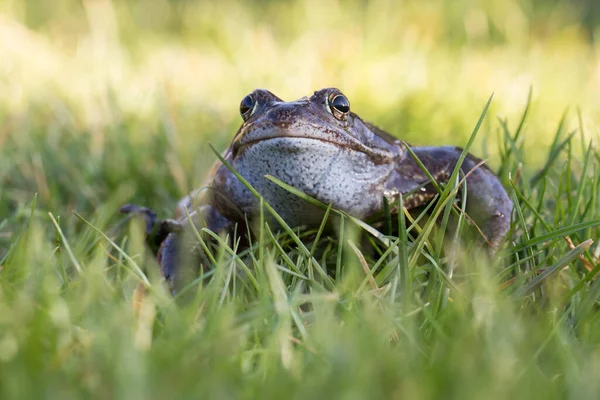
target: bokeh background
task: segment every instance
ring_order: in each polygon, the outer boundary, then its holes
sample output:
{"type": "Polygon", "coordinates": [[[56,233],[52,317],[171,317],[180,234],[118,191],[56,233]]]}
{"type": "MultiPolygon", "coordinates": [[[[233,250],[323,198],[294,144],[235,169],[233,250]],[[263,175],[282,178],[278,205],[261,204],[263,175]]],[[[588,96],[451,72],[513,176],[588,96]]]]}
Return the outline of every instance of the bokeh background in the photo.
{"type": "Polygon", "coordinates": [[[469,0],[339,1],[303,0],[288,1],[98,0],[2,0],[0,8],[0,215],[14,215],[37,191],[39,204],[55,210],[94,210],[118,192],[118,201],[136,200],[168,213],[177,198],[199,184],[214,156],[207,147],[207,141],[224,150],[240,123],[238,110],[240,98],[257,87],[267,88],[284,99],[294,99],[326,86],[338,86],[349,98],[355,113],[414,144],[464,144],[490,94],[495,93],[493,105],[472,151],[489,159],[492,166],[497,165],[498,139],[502,133],[497,118],[506,119],[513,130],[518,123],[532,87],[532,104],[522,141],[532,169],[544,159],[563,113],[567,110],[566,128],[577,129],[581,113],[585,135],[595,141],[599,119],[600,67],[597,42],[600,7],[594,0],[518,0],[484,1],[469,0]]]}
{"type": "Polygon", "coordinates": [[[600,77],[599,39],[600,0],[471,0],[337,1],[315,0],[272,1],[112,0],[0,0],[0,363],[0,398],[115,398],[136,399],[186,397],[227,398],[408,398],[597,399],[600,392],[600,332],[597,304],[600,282],[569,248],[562,237],[568,229],[574,246],[597,241],[585,254],[589,263],[598,263],[598,211],[598,150],[578,159],[589,141],[598,142],[600,77]],[[350,247],[352,235],[320,239],[324,255],[299,250],[283,235],[285,253],[263,241],[247,259],[253,270],[247,274],[222,252],[210,284],[190,286],[194,299],[180,307],[158,290],[150,291],[146,303],[137,287],[139,264],[152,280],[159,271],[143,251],[143,237],[136,228],[117,234],[118,207],[129,201],[149,205],[162,216],[171,215],[177,199],[199,184],[215,157],[206,143],[223,150],[240,124],[239,101],[251,90],[263,86],[285,99],[296,99],[324,86],[338,86],[349,98],[354,112],[413,144],[465,144],[492,92],[496,97],[471,150],[501,172],[504,183],[523,161],[518,188],[526,199],[518,202],[510,267],[484,268],[489,263],[436,250],[436,238],[424,257],[395,258],[375,264],[365,248],[367,266],[350,247]],[[503,120],[514,135],[532,88],[533,94],[525,129],[507,162],[499,162],[503,120]],[[314,254],[324,268],[337,266],[336,252],[344,272],[330,292],[309,260],[314,254]],[[391,265],[398,272],[374,289],[362,272],[377,265],[377,281],[391,265]],[[73,210],[110,237],[131,257],[114,251],[100,234],[73,215],[73,210]],[[548,155],[564,114],[563,150],[548,155]],[[311,279],[298,279],[286,269],[291,264],[311,279]],[[575,140],[565,141],[568,133],[577,129],[575,140]],[[259,285],[249,283],[253,272],[259,285]]]}

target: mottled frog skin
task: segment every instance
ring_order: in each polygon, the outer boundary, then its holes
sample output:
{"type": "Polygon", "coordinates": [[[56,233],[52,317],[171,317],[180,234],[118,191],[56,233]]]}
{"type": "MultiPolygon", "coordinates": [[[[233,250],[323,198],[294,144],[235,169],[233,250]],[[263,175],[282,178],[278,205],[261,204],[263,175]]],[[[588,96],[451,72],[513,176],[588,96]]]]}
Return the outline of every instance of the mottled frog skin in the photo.
{"type": "MultiPolygon", "coordinates": [[[[324,212],[264,177],[270,175],[325,203],[361,219],[367,220],[382,213],[385,197],[391,205],[398,200],[399,194],[414,193],[404,199],[404,207],[411,209],[423,206],[430,202],[438,192],[415,159],[407,150],[408,144],[364,121],[350,110],[350,102],[337,88],[326,88],[292,102],[285,102],[267,90],[256,90],[241,100],[240,111],[244,121],[223,156],[239,174],[248,181],[290,226],[313,226],[321,223],[324,212]]],[[[213,168],[204,187],[191,194],[179,203],[177,217],[186,225],[184,207],[194,211],[194,221],[214,231],[231,231],[236,223],[244,224],[246,215],[250,221],[259,212],[259,201],[226,166],[218,162],[213,168]]],[[[509,228],[512,203],[496,175],[478,159],[469,154],[460,167],[467,178],[467,198],[466,211],[470,218],[480,229],[492,253],[498,247],[509,228]]],[[[439,184],[445,184],[453,171],[462,152],[461,148],[449,146],[433,147],[409,147],[439,184]]],[[[180,233],[166,227],[158,239],[162,242],[159,258],[163,275],[168,279],[172,279],[179,261],[180,233]]]]}

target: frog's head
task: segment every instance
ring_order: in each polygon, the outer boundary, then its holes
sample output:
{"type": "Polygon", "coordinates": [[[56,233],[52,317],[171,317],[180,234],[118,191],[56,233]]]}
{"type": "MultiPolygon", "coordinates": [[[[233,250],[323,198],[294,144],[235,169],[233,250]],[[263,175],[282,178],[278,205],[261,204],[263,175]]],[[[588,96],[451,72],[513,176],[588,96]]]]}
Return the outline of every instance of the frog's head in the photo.
{"type": "Polygon", "coordinates": [[[233,140],[231,148],[234,158],[251,146],[260,142],[276,139],[280,142],[287,137],[321,142],[323,146],[337,146],[351,152],[360,152],[367,156],[374,164],[396,163],[398,157],[404,155],[400,141],[363,120],[350,110],[350,103],[347,97],[337,88],[327,88],[315,92],[310,98],[304,97],[295,101],[285,102],[267,90],[258,89],[244,97],[240,104],[240,113],[244,121],[233,140]]]}
{"type": "MultiPolygon", "coordinates": [[[[310,98],[304,97],[292,102],[285,102],[267,90],[256,90],[243,98],[240,105],[240,112],[244,121],[234,138],[227,156],[236,170],[291,224],[296,225],[320,217],[303,205],[300,199],[266,179],[264,175],[271,175],[323,202],[344,210],[358,217],[364,217],[381,208],[383,187],[395,166],[405,157],[405,148],[401,141],[365,122],[350,110],[350,102],[337,88],[327,88],[315,92],[310,98]]],[[[247,213],[256,212],[257,204],[252,194],[222,165],[218,170],[212,186],[247,213]]]]}

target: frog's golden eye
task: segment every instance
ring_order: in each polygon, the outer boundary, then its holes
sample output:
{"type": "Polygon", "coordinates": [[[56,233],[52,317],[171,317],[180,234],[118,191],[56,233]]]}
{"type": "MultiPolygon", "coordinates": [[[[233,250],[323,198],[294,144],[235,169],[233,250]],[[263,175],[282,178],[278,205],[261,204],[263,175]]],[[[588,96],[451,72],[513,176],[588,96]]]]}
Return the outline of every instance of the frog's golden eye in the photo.
{"type": "Polygon", "coordinates": [[[256,101],[252,95],[246,95],[242,100],[240,104],[240,113],[244,121],[246,121],[252,114],[256,104],[256,101]]]}
{"type": "Polygon", "coordinates": [[[328,100],[329,106],[331,112],[337,119],[342,120],[347,119],[348,114],[350,110],[350,106],[349,101],[343,94],[332,94],[328,100]]]}

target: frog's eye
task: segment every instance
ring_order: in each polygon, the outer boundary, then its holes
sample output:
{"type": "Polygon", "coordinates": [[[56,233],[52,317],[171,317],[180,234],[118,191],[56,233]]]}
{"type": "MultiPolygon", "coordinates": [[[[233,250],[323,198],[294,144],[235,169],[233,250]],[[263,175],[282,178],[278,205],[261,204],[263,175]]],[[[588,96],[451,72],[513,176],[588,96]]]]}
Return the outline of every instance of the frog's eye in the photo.
{"type": "Polygon", "coordinates": [[[253,96],[251,95],[246,95],[242,100],[240,104],[240,113],[244,121],[246,121],[252,114],[255,107],[256,102],[253,96]]]}
{"type": "Polygon", "coordinates": [[[342,120],[346,119],[350,110],[350,105],[348,99],[344,95],[340,94],[333,94],[329,99],[328,104],[329,102],[329,107],[331,112],[337,119],[342,120]]]}

